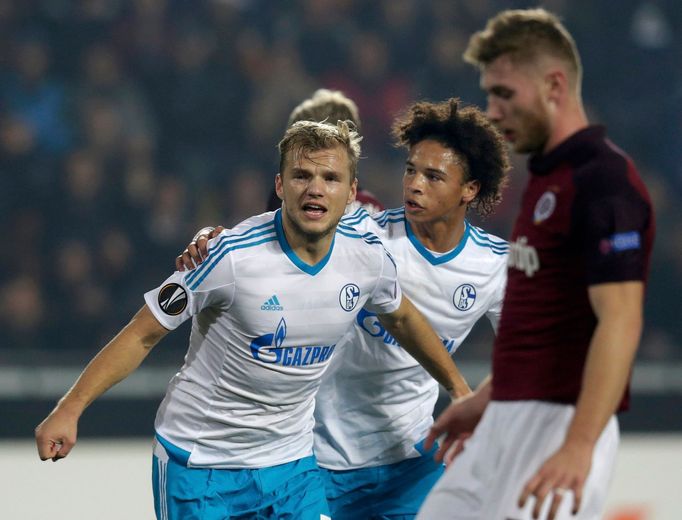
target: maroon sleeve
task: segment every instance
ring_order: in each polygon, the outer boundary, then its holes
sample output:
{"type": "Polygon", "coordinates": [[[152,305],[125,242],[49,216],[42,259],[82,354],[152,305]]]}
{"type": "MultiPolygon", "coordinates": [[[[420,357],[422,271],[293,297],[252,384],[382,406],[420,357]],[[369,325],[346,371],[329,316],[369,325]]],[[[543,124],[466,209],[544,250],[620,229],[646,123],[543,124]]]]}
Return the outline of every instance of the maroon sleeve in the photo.
{"type": "Polygon", "coordinates": [[[381,211],[385,209],[384,205],[370,192],[359,187],[356,197],[356,201],[360,203],[371,214],[381,211]]]}
{"type": "Polygon", "coordinates": [[[647,192],[630,161],[620,155],[608,159],[575,176],[578,189],[574,211],[577,235],[574,243],[582,250],[587,285],[633,280],[646,280],[653,237],[653,213],[647,192]]]}

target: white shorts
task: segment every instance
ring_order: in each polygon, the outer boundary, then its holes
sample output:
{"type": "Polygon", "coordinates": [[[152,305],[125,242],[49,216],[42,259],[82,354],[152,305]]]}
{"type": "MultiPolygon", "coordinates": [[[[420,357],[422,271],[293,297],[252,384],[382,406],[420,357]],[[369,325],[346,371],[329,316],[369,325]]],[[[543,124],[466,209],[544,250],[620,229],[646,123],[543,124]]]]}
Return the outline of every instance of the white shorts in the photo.
{"type": "MultiPolygon", "coordinates": [[[[561,446],[575,410],[575,406],[536,401],[492,401],[488,406],[474,434],[466,443],[464,452],[459,455],[431,491],[419,512],[417,520],[453,519],[462,520],[530,520],[534,503],[532,496],[522,510],[516,504],[526,483],[550,455],[561,446]]],[[[594,449],[591,469],[584,487],[581,507],[577,516],[571,515],[573,500],[570,491],[563,499],[555,520],[598,520],[602,517],[619,441],[619,429],[615,415],[609,420],[594,449]]],[[[540,519],[545,519],[552,501],[547,498],[542,508],[540,519]]]]}

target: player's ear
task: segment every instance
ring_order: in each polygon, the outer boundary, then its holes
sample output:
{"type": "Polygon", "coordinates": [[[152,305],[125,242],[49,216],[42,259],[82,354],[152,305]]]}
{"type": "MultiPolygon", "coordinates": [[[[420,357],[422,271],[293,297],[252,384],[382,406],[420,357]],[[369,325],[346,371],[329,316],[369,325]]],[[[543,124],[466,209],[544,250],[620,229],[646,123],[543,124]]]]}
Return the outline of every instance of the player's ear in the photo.
{"type": "Polygon", "coordinates": [[[358,181],[356,177],[352,182],[351,185],[351,189],[348,197],[347,204],[347,205],[355,201],[357,193],[357,189],[358,181]]]}
{"type": "Polygon", "coordinates": [[[474,200],[477,196],[480,190],[481,186],[480,181],[476,180],[471,180],[464,183],[462,191],[462,203],[468,204],[474,200]]]}
{"type": "Polygon", "coordinates": [[[551,70],[546,74],[544,79],[546,96],[549,101],[557,102],[565,95],[569,87],[568,83],[568,79],[563,70],[557,68],[551,70]]]}
{"type": "Polygon", "coordinates": [[[281,173],[277,173],[275,179],[275,190],[277,195],[280,200],[283,200],[283,188],[282,184],[283,184],[281,173]]]}

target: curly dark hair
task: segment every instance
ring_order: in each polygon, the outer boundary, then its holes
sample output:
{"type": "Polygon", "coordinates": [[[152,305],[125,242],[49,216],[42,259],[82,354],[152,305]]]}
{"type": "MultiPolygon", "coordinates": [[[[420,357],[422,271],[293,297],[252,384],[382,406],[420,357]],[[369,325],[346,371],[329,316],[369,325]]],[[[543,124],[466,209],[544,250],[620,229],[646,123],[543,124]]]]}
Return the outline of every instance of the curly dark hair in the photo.
{"type": "Polygon", "coordinates": [[[468,205],[483,217],[492,213],[495,207],[502,199],[501,192],[507,182],[509,163],[506,146],[501,135],[481,111],[473,106],[460,107],[460,100],[456,97],[440,103],[418,102],[409,107],[404,115],[396,119],[392,127],[392,134],[396,141],[396,146],[409,148],[426,139],[432,139],[453,150],[464,162],[465,181],[479,181],[480,187],[478,196],[468,205]]]}

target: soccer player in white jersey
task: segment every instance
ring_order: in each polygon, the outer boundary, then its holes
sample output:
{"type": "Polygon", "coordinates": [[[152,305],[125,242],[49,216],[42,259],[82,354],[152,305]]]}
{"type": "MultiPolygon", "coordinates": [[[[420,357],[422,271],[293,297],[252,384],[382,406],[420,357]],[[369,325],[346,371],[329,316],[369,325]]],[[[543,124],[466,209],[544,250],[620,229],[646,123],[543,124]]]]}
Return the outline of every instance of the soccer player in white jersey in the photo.
{"type": "Polygon", "coordinates": [[[157,414],[153,474],[156,516],[161,519],[220,519],[236,517],[322,519],[329,514],[320,474],[312,455],[314,395],[338,343],[363,307],[379,314],[383,325],[418,357],[455,395],[466,393],[469,389],[424,317],[402,295],[393,261],[376,237],[336,227],[356,189],[355,172],[360,151],[358,135],[343,122],[335,126],[304,121],[291,126],[280,143],[280,173],[275,180],[278,194],[283,198],[283,209],[248,219],[214,240],[204,265],[190,273],[176,272],[159,287],[145,294],[146,303],[132,320],[93,360],[47,418],[35,429],[39,458],[56,460],[67,456],[76,441],[78,418],[92,401],[139,366],[150,350],[170,330],[192,317],[192,333],[184,366],[171,382],[157,414]]]}
{"type": "MultiPolygon", "coordinates": [[[[507,243],[470,224],[464,217],[470,207],[485,216],[498,204],[508,167],[505,147],[501,137],[478,109],[472,107],[460,108],[457,99],[439,103],[417,103],[408,109],[405,116],[394,123],[394,135],[398,144],[409,150],[403,182],[405,206],[372,215],[362,209],[341,219],[340,229],[379,236],[397,263],[400,286],[436,329],[447,352],[454,354],[478,319],[485,315],[495,327],[501,310],[505,282],[507,243]]],[[[413,518],[431,487],[443,472],[443,465],[433,462],[434,451],[425,453],[421,446],[432,422],[432,413],[438,394],[438,385],[402,347],[392,334],[383,327],[376,314],[366,308],[361,310],[345,340],[349,348],[339,349],[316,397],[315,455],[325,471],[326,491],[334,519],[413,518]]],[[[191,259],[186,251],[183,260],[185,267],[201,261],[199,253],[191,259]]]]}

